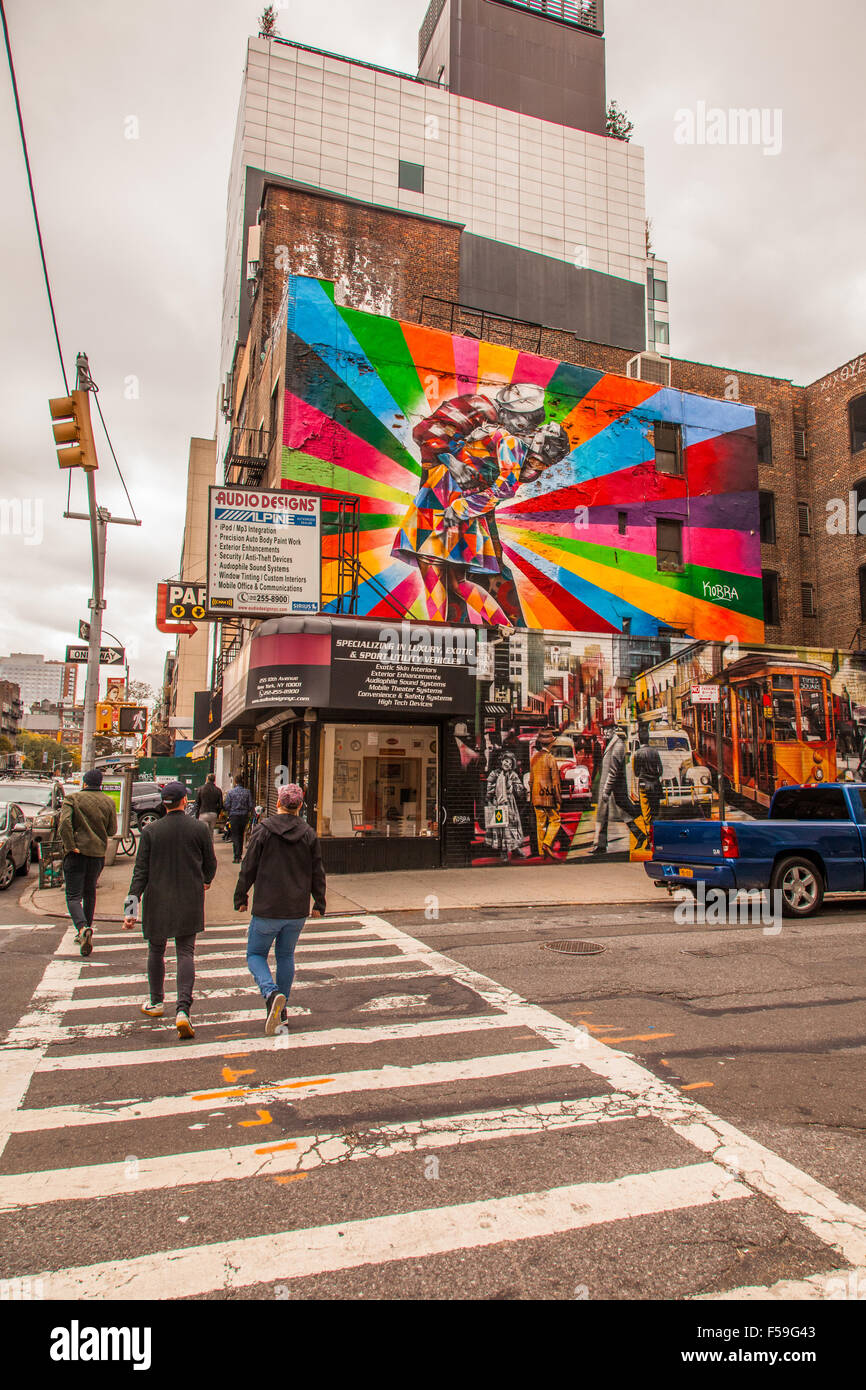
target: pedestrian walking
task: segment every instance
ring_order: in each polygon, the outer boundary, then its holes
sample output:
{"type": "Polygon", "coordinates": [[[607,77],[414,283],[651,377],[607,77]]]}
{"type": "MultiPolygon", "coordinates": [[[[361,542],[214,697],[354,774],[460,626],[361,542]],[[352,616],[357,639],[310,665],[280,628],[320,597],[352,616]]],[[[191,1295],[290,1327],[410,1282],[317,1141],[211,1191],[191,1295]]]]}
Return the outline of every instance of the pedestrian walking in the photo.
{"type": "Polygon", "coordinates": [[[304,800],[303,788],[290,783],[279,789],[276,815],[262,819],[253,832],[242,863],[234,895],[235,910],[246,911],[250,887],[254,885],[253,908],[248,934],[246,962],[266,1004],[265,1034],[272,1035],[280,1023],[288,1023],[286,1007],[294,977],[294,951],[308,915],[322,917],[326,909],[326,882],[318,836],[300,815],[304,800]],[[273,945],[276,959],[276,983],[272,975],[267,958],[273,945]],[[310,913],[311,896],[314,906],[310,913]]]}
{"type": "Polygon", "coordinates": [[[243,855],[245,828],[254,809],[251,793],[244,786],[242,777],[234,777],[234,784],[224,798],[224,808],[228,818],[233,848],[233,862],[240,862],[243,855]]]}
{"type": "Polygon", "coordinates": [[[195,946],[197,934],[204,930],[204,894],[215,876],[217,865],[210,831],[195,818],[186,815],[187,791],[183,784],[174,780],[161,789],[167,815],[146,827],[141,835],[137,860],[124,910],[124,928],[132,929],[141,902],[142,931],[148,943],[147,969],[149,986],[149,999],[141,1005],[141,1012],[149,1018],[162,1018],[164,1010],[165,953],[168,940],[175,942],[177,984],[176,1023],[179,1038],[195,1037],[190,1017],[195,977],[195,946]]]}
{"type": "Polygon", "coordinates": [[[213,837],[218,818],[223,809],[223,795],[221,790],[216,784],[215,774],[211,772],[207,776],[205,783],[198,790],[195,802],[195,816],[209,828],[213,837]]]}
{"type": "Polygon", "coordinates": [[[547,861],[558,862],[558,856],[554,853],[553,846],[561,827],[561,788],[558,764],[550,748],[555,738],[553,731],[543,731],[535,741],[535,753],[530,763],[529,778],[529,797],[535,813],[538,853],[547,861]]]}
{"type": "Polygon", "coordinates": [[[97,883],[103,868],[109,838],[115,835],[117,828],[115,801],[101,790],[103,774],[98,768],[84,772],[82,790],[67,796],[64,800],[59,820],[59,835],[64,850],[63,869],[67,908],[75,929],[75,942],[80,946],[80,954],[85,957],[91,954],[97,883]]]}

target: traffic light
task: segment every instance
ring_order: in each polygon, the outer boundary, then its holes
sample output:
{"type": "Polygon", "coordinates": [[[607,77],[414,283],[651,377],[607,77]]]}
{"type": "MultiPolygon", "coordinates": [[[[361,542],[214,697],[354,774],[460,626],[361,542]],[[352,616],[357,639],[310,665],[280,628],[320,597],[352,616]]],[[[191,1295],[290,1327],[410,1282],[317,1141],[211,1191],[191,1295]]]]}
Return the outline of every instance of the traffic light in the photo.
{"type": "Polygon", "coordinates": [[[68,397],[49,399],[49,407],[52,418],[56,422],[53,427],[56,444],[70,446],[56,450],[60,468],[81,467],[89,471],[97,469],[98,463],[90,416],[89,392],[75,389],[68,397]]]}
{"type": "Polygon", "coordinates": [[[96,714],[95,731],[98,733],[112,733],[115,705],[105,702],[99,702],[96,706],[96,714]]]}

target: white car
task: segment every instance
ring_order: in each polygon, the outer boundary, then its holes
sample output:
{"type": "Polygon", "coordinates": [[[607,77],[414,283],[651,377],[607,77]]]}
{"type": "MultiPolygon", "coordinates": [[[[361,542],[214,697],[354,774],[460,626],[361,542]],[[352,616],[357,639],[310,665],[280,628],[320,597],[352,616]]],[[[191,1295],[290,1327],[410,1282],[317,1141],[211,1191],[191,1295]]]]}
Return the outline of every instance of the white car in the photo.
{"type": "Polygon", "coordinates": [[[60,812],[64,797],[63,787],[60,782],[50,778],[26,777],[0,780],[0,803],[13,802],[20,807],[32,833],[31,858],[38,859],[38,845],[49,844],[56,838],[60,812]]]}
{"type": "MultiPolygon", "coordinates": [[[[649,745],[660,753],[662,765],[663,805],[691,804],[696,801],[710,801],[713,793],[711,777],[708,769],[695,763],[694,754],[688,733],[683,729],[650,728],[649,745]]],[[[641,744],[636,734],[629,739],[629,755],[627,775],[629,795],[635,800],[637,792],[633,771],[634,754],[641,744]]]]}

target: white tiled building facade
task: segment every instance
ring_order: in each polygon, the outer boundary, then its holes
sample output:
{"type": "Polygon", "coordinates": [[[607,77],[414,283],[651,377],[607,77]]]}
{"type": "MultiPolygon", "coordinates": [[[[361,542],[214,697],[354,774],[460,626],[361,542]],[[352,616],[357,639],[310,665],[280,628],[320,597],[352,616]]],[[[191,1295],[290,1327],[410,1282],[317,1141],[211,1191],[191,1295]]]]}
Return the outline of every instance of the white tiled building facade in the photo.
{"type": "Polygon", "coordinates": [[[468,232],[644,286],[647,274],[644,154],[640,147],[457,96],[433,83],[286,42],[252,38],[249,44],[229,186],[221,368],[223,376],[229,370],[239,329],[239,290],[245,270],[244,234],[246,169],[253,169],[367,203],[419,213],[465,225],[468,232]],[[423,168],[423,193],[399,186],[400,160],[423,168]]]}

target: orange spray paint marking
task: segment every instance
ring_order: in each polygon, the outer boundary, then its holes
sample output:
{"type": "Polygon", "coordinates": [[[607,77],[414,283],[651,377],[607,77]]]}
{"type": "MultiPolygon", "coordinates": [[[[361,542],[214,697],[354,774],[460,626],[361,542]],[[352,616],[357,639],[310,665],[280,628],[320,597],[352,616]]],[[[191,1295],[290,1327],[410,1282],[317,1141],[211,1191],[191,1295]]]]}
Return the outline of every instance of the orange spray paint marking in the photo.
{"type": "Polygon", "coordinates": [[[223,1054],[225,1060],[233,1060],[247,1057],[251,1054],[247,1052],[237,1052],[239,1053],[223,1054]]]}
{"type": "Polygon", "coordinates": [[[253,1151],[258,1155],[264,1155],[289,1150],[295,1150],[297,1146],[296,1142],[288,1142],[257,1148],[253,1151]]]}
{"type": "Polygon", "coordinates": [[[209,1101],[242,1096],[246,1093],[242,1087],[237,1089],[220,1091],[198,1095],[192,1097],[193,1101],[209,1102],[209,1101]]]}
{"type": "Polygon", "coordinates": [[[645,1042],[654,1041],[658,1039],[674,1037],[676,1035],[672,1033],[653,1033],[644,1035],[635,1035],[603,1039],[608,1044],[617,1044],[636,1041],[645,1042]]]}
{"type": "Polygon", "coordinates": [[[224,1081],[231,1085],[238,1081],[239,1078],[245,1075],[254,1075],[256,1069],[232,1070],[226,1066],[222,1068],[221,1074],[224,1081]]]}
{"type": "Polygon", "coordinates": [[[687,1084],[682,1086],[681,1089],[685,1091],[689,1091],[695,1089],[710,1087],[714,1086],[714,1083],[710,1081],[702,1081],[700,1082],[687,1084]]]}
{"type": "Polygon", "coordinates": [[[273,1180],[277,1183],[282,1185],[307,1178],[309,1175],[306,1173],[296,1173],[298,1174],[285,1175],[274,1177],[273,1180]]]}
{"type": "Polygon", "coordinates": [[[270,1112],[266,1110],[257,1109],[256,1114],[260,1117],[256,1120],[248,1120],[239,1122],[241,1127],[256,1127],[270,1124],[273,1122],[270,1112]]]}
{"type": "Polygon", "coordinates": [[[293,1089],[322,1084],[326,1084],[334,1081],[334,1078],[319,1078],[289,1083],[285,1083],[269,1088],[262,1089],[293,1089]]]}
{"type": "Polygon", "coordinates": [[[234,1038],[244,1037],[248,1035],[241,1033],[231,1033],[233,1034],[221,1035],[216,1035],[216,1040],[226,1040],[234,1038]]]}

